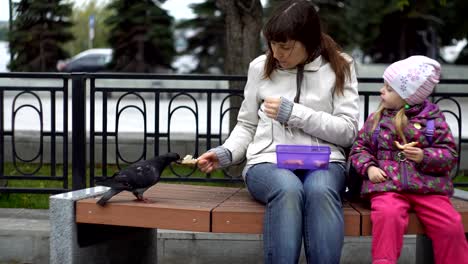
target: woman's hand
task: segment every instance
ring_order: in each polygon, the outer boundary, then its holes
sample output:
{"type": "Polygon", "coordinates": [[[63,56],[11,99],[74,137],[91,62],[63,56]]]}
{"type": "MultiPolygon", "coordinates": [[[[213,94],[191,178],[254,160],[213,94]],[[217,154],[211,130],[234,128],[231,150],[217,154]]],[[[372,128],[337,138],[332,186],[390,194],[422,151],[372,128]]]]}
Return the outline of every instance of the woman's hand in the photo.
{"type": "Polygon", "coordinates": [[[267,116],[273,119],[276,119],[278,115],[279,109],[281,102],[281,98],[273,97],[269,97],[264,100],[264,111],[267,116]]]}
{"type": "Polygon", "coordinates": [[[406,147],[403,151],[407,159],[411,160],[417,163],[423,162],[422,161],[424,156],[423,151],[421,148],[415,147],[406,147]]]}
{"type": "Polygon", "coordinates": [[[385,172],[381,169],[375,166],[370,166],[367,171],[368,177],[370,180],[370,181],[374,183],[378,183],[386,181],[387,176],[385,172]]]}
{"type": "Polygon", "coordinates": [[[205,173],[209,173],[218,168],[219,166],[219,161],[217,155],[213,152],[206,152],[197,158],[198,162],[197,163],[199,170],[205,173]]]}

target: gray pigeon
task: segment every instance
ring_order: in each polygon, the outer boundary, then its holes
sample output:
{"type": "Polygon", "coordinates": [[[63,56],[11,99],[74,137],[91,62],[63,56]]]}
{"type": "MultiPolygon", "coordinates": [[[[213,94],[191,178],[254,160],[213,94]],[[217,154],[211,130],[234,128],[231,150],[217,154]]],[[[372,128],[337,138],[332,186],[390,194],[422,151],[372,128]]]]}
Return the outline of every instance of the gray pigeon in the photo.
{"type": "Polygon", "coordinates": [[[180,158],[179,154],[170,152],[163,155],[158,156],[148,160],[139,161],[116,173],[113,176],[100,179],[96,181],[96,185],[106,186],[111,188],[96,202],[103,207],[110,198],[123,191],[130,191],[136,196],[139,201],[144,201],[143,194],[147,189],[157,183],[160,179],[160,175],[166,166],[167,166],[172,162],[179,160],[180,158]]]}

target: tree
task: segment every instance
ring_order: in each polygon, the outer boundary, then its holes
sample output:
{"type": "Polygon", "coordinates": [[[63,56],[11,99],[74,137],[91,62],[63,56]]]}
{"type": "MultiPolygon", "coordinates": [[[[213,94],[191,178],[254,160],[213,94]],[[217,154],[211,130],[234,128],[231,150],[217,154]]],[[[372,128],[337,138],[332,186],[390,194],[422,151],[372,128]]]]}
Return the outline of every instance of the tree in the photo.
{"type": "Polygon", "coordinates": [[[198,62],[196,67],[192,72],[199,73],[208,73],[211,68],[223,69],[225,50],[225,37],[224,33],[225,25],[225,17],[217,7],[214,0],[209,0],[198,4],[191,4],[190,6],[195,15],[195,19],[184,20],[178,23],[177,28],[187,32],[191,31],[190,36],[186,38],[187,46],[180,52],[183,54],[192,54],[197,58],[198,62]]]}
{"type": "Polygon", "coordinates": [[[259,40],[262,23],[263,10],[260,0],[216,0],[216,5],[221,9],[225,16],[226,33],[226,48],[230,51],[225,54],[225,65],[224,69],[226,74],[246,74],[249,62],[260,54],[260,44],[259,40]]]}
{"type": "Polygon", "coordinates": [[[265,19],[269,18],[273,12],[276,7],[281,3],[285,1],[283,0],[268,0],[263,10],[264,16],[265,19]]]}
{"type": "Polygon", "coordinates": [[[73,39],[72,35],[69,31],[72,24],[70,20],[71,12],[71,4],[63,3],[62,0],[22,0],[18,3],[15,3],[17,15],[12,25],[13,30],[8,35],[10,46],[10,50],[13,58],[8,67],[11,71],[56,71],[56,62],[69,56],[62,47],[64,43],[73,39]]]}
{"type": "Polygon", "coordinates": [[[71,54],[76,54],[82,51],[90,48],[89,37],[89,19],[92,14],[95,18],[94,27],[95,32],[93,41],[91,42],[93,48],[102,48],[109,47],[108,41],[109,33],[109,28],[104,22],[106,18],[110,16],[111,12],[103,5],[98,4],[97,0],[91,0],[84,6],[74,6],[72,20],[74,25],[71,29],[72,33],[76,38],[65,45],[65,49],[71,54]]]}
{"type": "MultiPolygon", "coordinates": [[[[439,13],[440,18],[443,22],[443,28],[439,31],[439,35],[441,40],[441,45],[452,45],[456,42],[464,39],[468,39],[468,21],[466,18],[466,14],[468,14],[468,6],[464,0],[454,0],[450,1],[446,1],[446,4],[443,9],[439,9],[440,15],[439,13]]],[[[461,52],[454,64],[468,64],[468,45],[465,45],[464,49],[461,52]]]]}
{"type": "Polygon", "coordinates": [[[113,49],[113,59],[110,65],[114,70],[124,72],[152,72],[156,71],[157,66],[169,67],[175,52],[173,45],[173,39],[172,30],[173,18],[168,15],[166,11],[162,9],[151,0],[115,0],[107,6],[113,13],[105,22],[110,28],[109,42],[113,49]]]}
{"type": "Polygon", "coordinates": [[[389,63],[412,55],[419,54],[439,59],[439,47],[450,44],[455,39],[462,39],[467,36],[468,24],[464,18],[467,8],[463,0],[448,1],[440,0],[423,0],[411,1],[403,0],[381,1],[327,1],[328,5],[320,5],[319,14],[326,24],[328,31],[341,44],[349,49],[359,47],[373,62],[384,63],[389,63]],[[329,8],[335,6],[334,10],[329,8]]]}

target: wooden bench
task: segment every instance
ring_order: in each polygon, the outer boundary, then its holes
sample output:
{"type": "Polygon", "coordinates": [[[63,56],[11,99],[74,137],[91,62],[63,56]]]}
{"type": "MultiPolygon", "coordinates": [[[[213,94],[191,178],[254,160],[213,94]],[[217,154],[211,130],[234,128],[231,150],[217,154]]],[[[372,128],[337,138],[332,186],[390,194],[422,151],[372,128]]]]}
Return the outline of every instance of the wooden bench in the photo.
{"type": "MultiPolygon", "coordinates": [[[[51,197],[51,263],[81,263],[82,259],[75,257],[79,255],[95,255],[96,252],[77,253],[83,248],[110,240],[114,241],[120,237],[120,244],[135,234],[142,234],[137,238],[131,238],[130,241],[143,241],[147,246],[145,250],[152,246],[156,247],[155,233],[146,234],[144,230],[168,229],[220,233],[262,234],[264,205],[252,199],[248,192],[243,188],[231,188],[159,183],[144,193],[145,197],[149,199],[150,203],[137,202],[131,193],[124,192],[114,196],[104,208],[96,204],[97,198],[106,189],[96,190],[95,188],[83,190],[87,194],[81,195],[76,195],[75,199],[69,199],[65,193],[51,197]],[[72,212],[73,216],[64,223],[62,209],[73,206],[72,212]],[[53,225],[59,225],[71,230],[54,231],[53,225]],[[60,254],[71,247],[72,251],[64,258],[60,254]],[[69,233],[70,238],[60,242],[63,233],[69,233]],[[63,205],[63,197],[69,202],[67,207],[63,205]]],[[[344,202],[345,236],[371,236],[370,209],[361,203],[344,202]]],[[[417,254],[417,263],[430,263],[432,254],[430,240],[421,236],[417,240],[417,250],[423,252],[417,254]]],[[[457,198],[452,198],[455,207],[462,214],[465,231],[468,231],[468,201],[457,198]]],[[[422,227],[415,215],[411,213],[408,234],[424,234],[422,227]]],[[[144,251],[142,255],[148,256],[148,262],[142,260],[138,263],[154,263],[155,253],[144,251]]]]}

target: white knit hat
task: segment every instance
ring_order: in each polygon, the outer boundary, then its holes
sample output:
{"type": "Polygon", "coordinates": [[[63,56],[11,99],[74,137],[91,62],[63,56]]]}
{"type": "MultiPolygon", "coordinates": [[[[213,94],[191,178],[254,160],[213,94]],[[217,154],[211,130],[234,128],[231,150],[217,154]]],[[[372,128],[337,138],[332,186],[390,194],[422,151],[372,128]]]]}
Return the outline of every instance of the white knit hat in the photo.
{"type": "Polygon", "coordinates": [[[440,75],[440,64],[436,61],[427,57],[417,55],[419,56],[412,56],[406,59],[398,61],[392,64],[384,71],[383,78],[409,105],[421,104],[432,92],[439,81],[440,75]]]}

